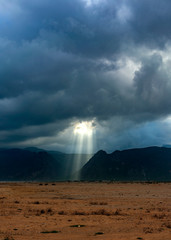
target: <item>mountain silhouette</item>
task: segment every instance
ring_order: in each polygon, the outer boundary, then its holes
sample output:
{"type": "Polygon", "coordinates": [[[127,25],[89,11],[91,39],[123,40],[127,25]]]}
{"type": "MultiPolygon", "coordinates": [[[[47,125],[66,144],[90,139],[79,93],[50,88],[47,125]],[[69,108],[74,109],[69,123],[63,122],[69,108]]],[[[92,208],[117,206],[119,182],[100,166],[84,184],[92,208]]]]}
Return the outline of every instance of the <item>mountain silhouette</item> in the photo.
{"type": "Polygon", "coordinates": [[[78,175],[80,180],[89,180],[87,181],[102,180],[127,181],[171,181],[171,148],[161,147],[152,147],[137,149],[132,149],[120,151],[114,151],[113,153],[109,154],[102,150],[98,151],[93,157],[87,154],[67,154],[56,151],[47,151],[33,147],[32,148],[22,149],[0,149],[0,181],[47,181],[74,180],[74,176],[78,175]],[[90,158],[90,161],[86,161],[90,158]],[[73,174],[75,170],[76,174],[73,174]]]}
{"type": "Polygon", "coordinates": [[[0,149],[0,181],[51,181],[66,180],[70,180],[74,172],[80,170],[80,168],[89,160],[92,155],[88,154],[66,154],[61,152],[55,151],[47,151],[34,147],[30,147],[23,149],[0,149]],[[76,168],[80,167],[79,169],[76,168]]]}
{"type": "Polygon", "coordinates": [[[36,180],[55,180],[59,179],[61,175],[60,174],[61,166],[59,162],[55,160],[52,156],[45,151],[36,152],[30,151],[23,149],[0,149],[0,180],[3,181],[26,181],[31,180],[29,181],[36,180]]]}
{"type": "Polygon", "coordinates": [[[118,151],[118,150],[108,155],[105,151],[100,150],[86,163],[80,171],[79,175],[81,180],[105,180],[128,181],[147,181],[151,180],[158,181],[171,181],[171,149],[163,147],[147,147],[149,148],[133,149],[118,151]]]}

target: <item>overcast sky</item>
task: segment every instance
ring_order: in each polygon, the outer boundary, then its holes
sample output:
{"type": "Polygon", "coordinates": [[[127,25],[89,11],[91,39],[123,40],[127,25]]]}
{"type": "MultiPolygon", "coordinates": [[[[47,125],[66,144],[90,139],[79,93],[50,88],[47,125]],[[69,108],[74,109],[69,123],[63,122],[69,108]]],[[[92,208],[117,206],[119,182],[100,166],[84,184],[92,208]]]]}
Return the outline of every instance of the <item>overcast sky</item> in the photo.
{"type": "Polygon", "coordinates": [[[74,129],[77,123],[84,121],[91,122],[93,130],[93,151],[103,149],[109,152],[119,149],[167,144],[171,144],[171,0],[165,0],[35,0],[0,0],[0,147],[21,147],[34,146],[66,152],[76,151],[72,145],[77,144],[74,129]]]}

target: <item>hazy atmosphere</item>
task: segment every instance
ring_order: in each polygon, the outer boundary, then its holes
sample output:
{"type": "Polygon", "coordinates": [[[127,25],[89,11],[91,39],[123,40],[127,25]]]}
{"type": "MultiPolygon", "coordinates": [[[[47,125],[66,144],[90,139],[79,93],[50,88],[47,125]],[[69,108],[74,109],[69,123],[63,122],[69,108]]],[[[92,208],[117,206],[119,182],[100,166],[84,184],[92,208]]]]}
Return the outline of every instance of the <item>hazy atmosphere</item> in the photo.
{"type": "Polygon", "coordinates": [[[117,149],[121,149],[156,145],[171,144],[171,33],[170,29],[171,17],[171,0],[133,0],[129,1],[123,0],[118,1],[114,0],[31,0],[27,1],[17,0],[0,0],[0,147],[25,147],[34,146],[51,150],[56,150],[64,152],[76,152],[91,153],[101,149],[111,152],[117,149]]]}

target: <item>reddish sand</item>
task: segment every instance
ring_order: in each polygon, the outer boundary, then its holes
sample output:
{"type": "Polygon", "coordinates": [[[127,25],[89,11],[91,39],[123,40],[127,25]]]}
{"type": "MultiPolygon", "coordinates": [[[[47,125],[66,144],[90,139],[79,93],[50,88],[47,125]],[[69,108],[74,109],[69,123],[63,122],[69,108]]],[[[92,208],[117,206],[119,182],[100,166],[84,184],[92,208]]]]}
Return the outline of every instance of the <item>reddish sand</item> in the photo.
{"type": "Polygon", "coordinates": [[[47,183],[0,183],[0,240],[56,240],[90,240],[94,239],[115,240],[133,240],[137,239],[152,240],[171,240],[171,183],[160,183],[156,184],[140,183],[47,183]]]}

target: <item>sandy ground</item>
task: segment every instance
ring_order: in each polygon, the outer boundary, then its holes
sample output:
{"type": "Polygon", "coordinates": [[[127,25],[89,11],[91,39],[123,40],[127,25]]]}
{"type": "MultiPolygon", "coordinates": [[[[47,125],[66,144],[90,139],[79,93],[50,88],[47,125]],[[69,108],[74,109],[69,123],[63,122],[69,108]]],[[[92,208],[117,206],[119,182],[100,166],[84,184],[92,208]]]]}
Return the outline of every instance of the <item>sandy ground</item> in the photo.
{"type": "Polygon", "coordinates": [[[71,183],[0,183],[0,240],[79,240],[90,240],[94,239],[115,240],[133,240],[137,239],[152,240],[171,240],[171,183],[160,183],[156,184],[140,183],[71,183]]]}

